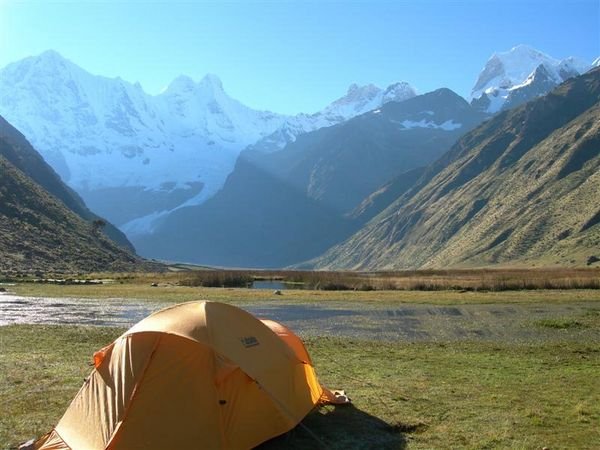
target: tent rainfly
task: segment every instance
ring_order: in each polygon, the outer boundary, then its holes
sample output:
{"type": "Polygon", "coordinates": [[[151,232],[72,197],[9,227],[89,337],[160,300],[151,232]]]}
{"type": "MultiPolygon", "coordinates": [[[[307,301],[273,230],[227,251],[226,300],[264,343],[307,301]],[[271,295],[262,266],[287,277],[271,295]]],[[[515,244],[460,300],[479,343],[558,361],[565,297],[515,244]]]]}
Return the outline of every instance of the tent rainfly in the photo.
{"type": "Polygon", "coordinates": [[[94,354],[95,367],[55,428],[32,445],[34,449],[111,450],[196,448],[217,449],[248,449],[293,428],[320,402],[347,402],[319,384],[309,356],[301,340],[287,328],[273,321],[262,321],[234,306],[213,302],[192,302],[178,305],[156,312],[138,323],[112,343],[94,354]]]}

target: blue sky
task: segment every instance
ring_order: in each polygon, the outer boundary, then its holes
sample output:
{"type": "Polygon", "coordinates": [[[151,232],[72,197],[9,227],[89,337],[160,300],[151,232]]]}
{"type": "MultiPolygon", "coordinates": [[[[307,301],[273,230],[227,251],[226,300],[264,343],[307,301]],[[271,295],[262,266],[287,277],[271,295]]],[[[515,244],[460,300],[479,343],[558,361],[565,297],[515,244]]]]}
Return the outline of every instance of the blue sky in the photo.
{"type": "Polygon", "coordinates": [[[233,97],[252,107],[284,113],[314,112],[344,94],[350,83],[373,83],[382,87],[396,81],[408,81],[421,93],[445,86],[467,97],[484,64],[494,51],[505,51],[520,43],[528,44],[554,57],[580,56],[590,62],[600,55],[600,4],[599,0],[541,1],[458,1],[448,0],[344,2],[321,1],[317,2],[269,1],[258,2],[50,1],[26,1],[0,0],[0,66],[52,48],[92,73],[140,82],[146,91],[156,94],[180,73],[198,80],[206,73],[215,73],[222,79],[225,90],[233,97]]]}

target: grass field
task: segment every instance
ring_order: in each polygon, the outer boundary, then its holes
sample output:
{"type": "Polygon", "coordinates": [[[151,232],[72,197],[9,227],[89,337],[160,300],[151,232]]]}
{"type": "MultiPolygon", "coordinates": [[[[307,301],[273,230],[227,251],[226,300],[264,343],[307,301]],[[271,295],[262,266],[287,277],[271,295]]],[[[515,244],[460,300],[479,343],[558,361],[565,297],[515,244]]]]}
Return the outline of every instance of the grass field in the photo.
{"type": "MultiPolygon", "coordinates": [[[[346,389],[355,404],[349,407],[321,407],[306,418],[304,424],[329,448],[339,449],[358,448],[552,448],[594,449],[600,447],[600,346],[596,343],[556,343],[541,345],[492,344],[473,342],[451,343],[388,343],[311,337],[307,343],[322,383],[330,387],[346,389]]],[[[47,431],[57,422],[89,372],[92,352],[111,341],[123,331],[113,328],[21,325],[0,328],[0,448],[8,448],[47,431]]],[[[263,445],[265,449],[303,449],[323,446],[302,427],[263,445]]]]}
{"type": "MultiPolygon", "coordinates": [[[[600,289],[562,289],[500,290],[464,289],[342,291],[336,290],[287,290],[276,296],[272,290],[256,290],[241,288],[210,288],[181,282],[189,273],[172,273],[114,277],[112,283],[93,285],[64,285],[33,283],[20,283],[6,288],[20,295],[51,297],[139,299],[145,301],[177,302],[204,299],[244,305],[263,304],[322,305],[385,308],[407,303],[430,305],[519,305],[518,310],[527,310],[521,305],[559,305],[564,314],[540,319],[525,317],[516,318],[543,339],[499,340],[492,341],[476,338],[411,342],[400,339],[393,341],[372,341],[362,337],[309,337],[306,342],[322,383],[328,387],[345,389],[355,404],[349,407],[321,407],[308,416],[301,427],[262,445],[262,449],[351,448],[427,449],[450,448],[484,449],[499,448],[532,449],[600,449],[600,289]],[[585,309],[574,307],[578,301],[592,306],[585,309]],[[319,441],[313,438],[306,428],[319,437],[319,441]]],[[[92,353],[117,337],[124,329],[100,327],[25,325],[0,326],[0,449],[9,448],[47,431],[57,422],[89,372],[92,353]]],[[[585,278],[594,279],[595,271],[585,271],[585,278]]]]}

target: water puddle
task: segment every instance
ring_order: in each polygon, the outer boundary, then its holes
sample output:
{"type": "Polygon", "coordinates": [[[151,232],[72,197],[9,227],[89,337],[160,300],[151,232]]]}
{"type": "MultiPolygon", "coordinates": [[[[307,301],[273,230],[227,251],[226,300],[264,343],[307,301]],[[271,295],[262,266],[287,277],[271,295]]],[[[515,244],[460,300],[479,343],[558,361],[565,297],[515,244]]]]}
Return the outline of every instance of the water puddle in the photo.
{"type": "MultiPolygon", "coordinates": [[[[569,316],[576,317],[597,306],[597,302],[582,302],[568,305],[560,304],[544,305],[536,304],[510,305],[506,304],[445,306],[404,304],[400,303],[392,309],[365,307],[355,303],[338,303],[330,307],[313,304],[294,305],[284,304],[278,305],[270,302],[238,305],[257,317],[281,322],[302,336],[336,336],[377,339],[413,341],[460,340],[507,340],[532,341],[551,338],[556,334],[556,330],[545,330],[532,325],[535,320],[569,316]]],[[[60,324],[129,327],[153,312],[172,305],[172,303],[131,299],[97,299],[22,297],[0,292],[0,326],[12,324],[60,324]]],[[[584,330],[573,332],[573,338],[582,338],[600,341],[600,330],[584,330]]]]}
{"type": "Polygon", "coordinates": [[[132,301],[120,299],[89,299],[67,298],[21,297],[3,293],[0,297],[0,326],[12,324],[62,324],[81,325],[114,326],[129,327],[154,311],[167,307],[167,303],[132,301]]]}

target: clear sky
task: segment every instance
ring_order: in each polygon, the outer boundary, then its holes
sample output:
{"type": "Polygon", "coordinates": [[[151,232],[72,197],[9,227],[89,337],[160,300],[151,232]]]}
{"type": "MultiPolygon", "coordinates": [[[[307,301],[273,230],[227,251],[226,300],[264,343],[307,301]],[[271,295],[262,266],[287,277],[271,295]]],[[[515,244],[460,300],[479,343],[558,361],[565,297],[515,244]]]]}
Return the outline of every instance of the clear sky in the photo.
{"type": "Polygon", "coordinates": [[[406,80],[422,93],[441,87],[448,87],[467,97],[486,60],[496,51],[505,51],[520,43],[528,44],[556,58],[579,56],[590,62],[600,55],[600,0],[531,1],[495,0],[466,1],[438,0],[343,2],[246,1],[242,2],[170,1],[28,1],[0,0],[0,66],[51,48],[92,73],[140,82],[147,92],[156,94],[180,73],[199,81],[205,73],[217,73],[229,95],[252,107],[284,113],[314,112],[344,94],[350,83],[374,83],[382,88],[396,81],[406,80]]]}

